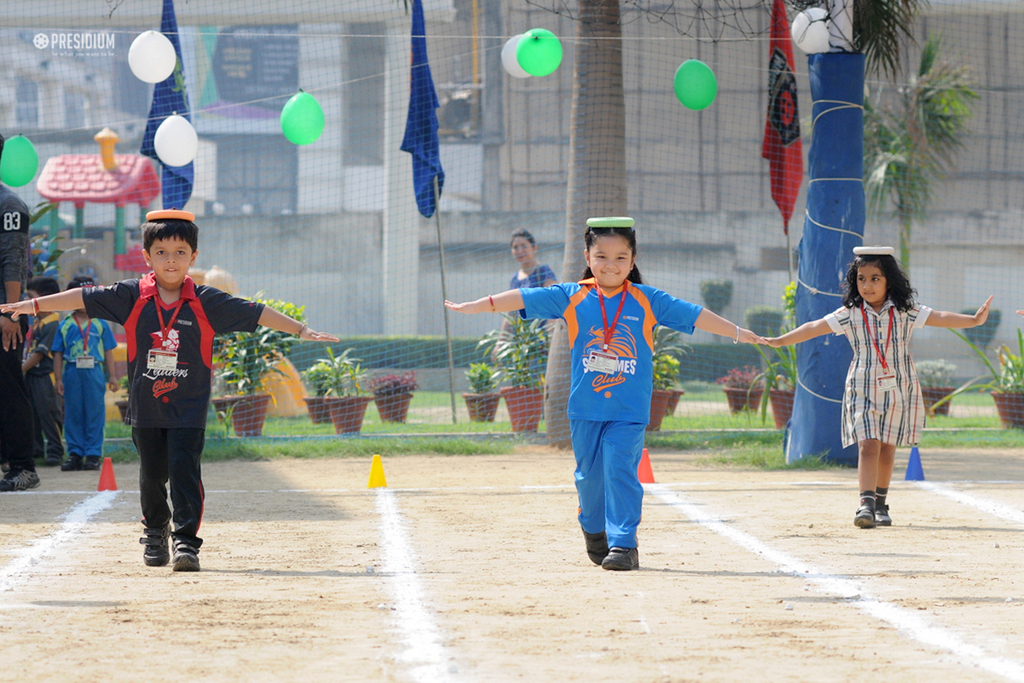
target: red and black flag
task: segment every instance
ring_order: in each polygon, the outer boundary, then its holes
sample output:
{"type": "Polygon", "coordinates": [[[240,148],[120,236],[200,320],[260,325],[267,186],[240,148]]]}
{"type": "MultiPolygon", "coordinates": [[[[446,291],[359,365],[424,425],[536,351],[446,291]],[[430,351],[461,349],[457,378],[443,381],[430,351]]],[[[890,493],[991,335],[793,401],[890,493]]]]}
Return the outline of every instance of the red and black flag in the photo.
{"type": "Polygon", "coordinates": [[[781,213],[784,221],[784,232],[788,233],[788,226],[803,177],[803,167],[797,99],[797,86],[794,71],[794,62],[789,25],[783,0],[774,0],[768,72],[768,105],[762,156],[770,161],[771,194],[781,213]]]}

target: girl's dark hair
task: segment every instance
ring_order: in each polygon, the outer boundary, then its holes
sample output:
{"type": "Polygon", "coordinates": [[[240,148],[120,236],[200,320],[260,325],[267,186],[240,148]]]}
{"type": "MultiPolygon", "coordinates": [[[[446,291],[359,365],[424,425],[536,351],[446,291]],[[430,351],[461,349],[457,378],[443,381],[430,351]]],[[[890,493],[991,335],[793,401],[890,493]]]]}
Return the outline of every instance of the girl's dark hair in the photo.
{"type": "Polygon", "coordinates": [[[510,240],[510,247],[513,246],[514,242],[517,238],[523,238],[529,241],[532,246],[536,246],[536,241],[534,237],[528,230],[524,229],[519,229],[512,233],[510,240]]]}
{"type": "Polygon", "coordinates": [[[843,305],[848,308],[860,307],[864,302],[858,290],[857,284],[858,270],[865,265],[872,265],[878,267],[887,280],[887,296],[893,303],[897,310],[905,312],[914,306],[914,298],[916,291],[911,287],[908,276],[903,272],[895,258],[889,255],[859,255],[851,262],[843,287],[843,305]]]}
{"type": "MultiPolygon", "coordinates": [[[[619,236],[625,240],[630,248],[634,258],[637,253],[636,234],[634,229],[630,228],[593,228],[588,226],[584,235],[586,251],[589,251],[598,237],[613,235],[619,236]]],[[[636,284],[643,284],[643,280],[640,272],[634,261],[634,265],[626,279],[636,284]]],[[[581,278],[583,280],[594,277],[589,265],[585,269],[581,278]]]]}
{"type": "Polygon", "coordinates": [[[154,240],[164,240],[176,238],[186,242],[194,252],[198,250],[198,228],[192,221],[174,219],[143,223],[141,229],[143,240],[143,248],[148,252],[154,240]]]}

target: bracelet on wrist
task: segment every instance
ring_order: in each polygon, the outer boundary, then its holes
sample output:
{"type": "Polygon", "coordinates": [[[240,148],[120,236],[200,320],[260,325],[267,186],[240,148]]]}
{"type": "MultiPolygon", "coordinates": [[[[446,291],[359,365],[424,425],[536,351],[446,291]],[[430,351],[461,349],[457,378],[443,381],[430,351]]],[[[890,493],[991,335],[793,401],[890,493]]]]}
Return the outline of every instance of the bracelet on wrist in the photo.
{"type": "Polygon", "coordinates": [[[736,328],[735,337],[733,340],[734,345],[739,343],[739,341],[740,329],[738,325],[736,325],[736,328]]]}
{"type": "Polygon", "coordinates": [[[493,296],[489,295],[488,299],[490,303],[491,313],[496,312],[496,310],[495,305],[493,300],[493,296]]]}
{"type": "Polygon", "coordinates": [[[37,298],[33,298],[32,300],[34,315],[35,317],[39,317],[40,311],[37,298]]]}

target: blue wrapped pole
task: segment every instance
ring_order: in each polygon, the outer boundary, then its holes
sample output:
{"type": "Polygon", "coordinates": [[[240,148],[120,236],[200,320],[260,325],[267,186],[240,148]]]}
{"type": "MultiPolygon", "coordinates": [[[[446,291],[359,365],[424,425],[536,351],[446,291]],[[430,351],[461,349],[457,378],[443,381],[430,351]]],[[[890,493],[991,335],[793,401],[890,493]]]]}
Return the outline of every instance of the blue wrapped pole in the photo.
{"type": "MultiPolygon", "coordinates": [[[[863,185],[863,129],[864,55],[855,53],[823,53],[809,56],[808,68],[813,105],[813,137],[808,159],[809,177],[804,228],[799,250],[800,257],[796,298],[797,324],[821,318],[842,305],[841,285],[853,256],[853,247],[862,245],[865,216],[865,201],[863,185]]],[[[841,435],[841,409],[845,380],[852,358],[852,350],[847,340],[829,334],[797,345],[798,381],[786,446],[787,463],[818,454],[830,462],[857,466],[857,446],[843,449],[841,435]]]]}

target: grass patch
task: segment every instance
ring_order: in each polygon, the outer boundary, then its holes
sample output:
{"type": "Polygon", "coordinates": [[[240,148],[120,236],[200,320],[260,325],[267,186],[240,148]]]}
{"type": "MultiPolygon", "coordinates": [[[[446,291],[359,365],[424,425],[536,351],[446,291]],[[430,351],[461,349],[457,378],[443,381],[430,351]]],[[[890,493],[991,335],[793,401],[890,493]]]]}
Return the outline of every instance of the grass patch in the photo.
{"type": "Polygon", "coordinates": [[[703,433],[699,432],[671,434],[647,434],[646,441],[647,447],[684,451],[705,451],[695,462],[702,466],[721,466],[767,470],[818,470],[845,466],[824,461],[819,457],[808,457],[791,464],[786,464],[782,444],[782,431],[766,431],[762,432],[703,433]]]}
{"type": "MultiPolygon", "coordinates": [[[[234,460],[258,461],[285,458],[305,458],[367,457],[377,454],[384,456],[415,454],[462,455],[496,455],[513,453],[520,441],[511,437],[487,439],[449,438],[385,438],[333,437],[328,439],[207,438],[203,454],[203,462],[214,462],[234,460]]],[[[111,457],[114,462],[131,462],[139,460],[131,441],[108,442],[104,445],[104,454],[111,457]]]]}

